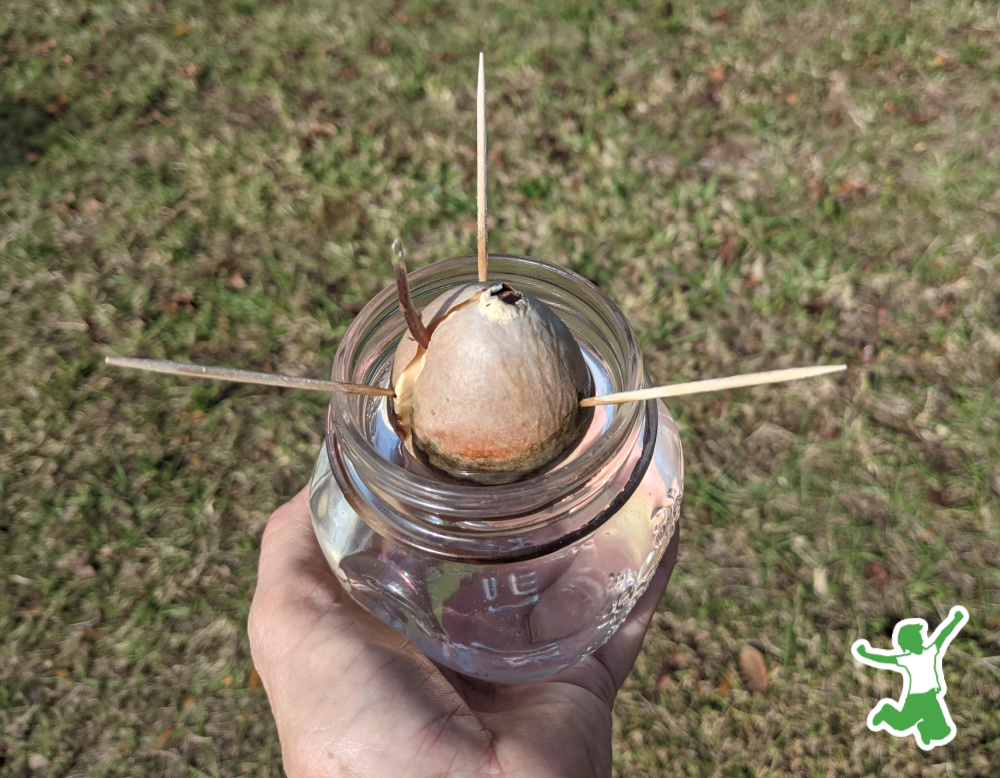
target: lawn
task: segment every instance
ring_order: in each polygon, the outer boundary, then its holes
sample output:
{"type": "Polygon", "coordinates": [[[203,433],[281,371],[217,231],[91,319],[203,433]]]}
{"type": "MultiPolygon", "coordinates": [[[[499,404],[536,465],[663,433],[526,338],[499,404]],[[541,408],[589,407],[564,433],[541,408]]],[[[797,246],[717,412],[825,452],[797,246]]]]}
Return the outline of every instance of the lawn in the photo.
{"type": "Polygon", "coordinates": [[[847,362],[848,373],[798,384],[671,400],[686,448],[687,477],[679,565],[615,711],[616,776],[992,776],[1000,773],[1000,23],[993,3],[623,1],[465,4],[451,0],[299,1],[233,0],[8,0],[0,17],[0,775],[281,776],[274,723],[248,651],[246,625],[262,528],[272,510],[304,485],[323,437],[322,395],[111,371],[103,357],[134,355],[326,377],[340,340],[360,306],[392,281],[389,244],[399,234],[411,268],[475,251],[475,70],[478,51],[486,52],[490,143],[491,250],[541,257],[566,265],[602,286],[634,324],[653,380],[664,383],[821,362],[847,362]],[[956,740],[930,752],[864,725],[878,698],[899,695],[899,677],[856,664],[849,647],[859,637],[885,649],[898,619],[922,616],[934,627],[958,603],[972,614],[944,660],[956,740]],[[763,654],[768,689],[754,691],[738,660],[747,645],[763,654]]]}

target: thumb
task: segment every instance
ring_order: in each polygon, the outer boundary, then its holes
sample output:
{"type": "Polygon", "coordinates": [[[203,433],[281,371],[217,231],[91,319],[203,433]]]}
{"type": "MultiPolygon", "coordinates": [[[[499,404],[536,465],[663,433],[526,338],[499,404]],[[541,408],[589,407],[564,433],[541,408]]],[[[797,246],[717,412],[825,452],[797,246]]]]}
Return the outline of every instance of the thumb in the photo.
{"type": "Polygon", "coordinates": [[[270,696],[278,676],[289,672],[288,663],[283,661],[301,637],[311,634],[323,615],[333,609],[338,601],[347,597],[336,581],[322,553],[314,533],[308,499],[308,487],[272,513],[262,536],[257,585],[248,620],[248,635],[254,663],[270,696]]]}
{"type": "Polygon", "coordinates": [[[309,503],[309,490],[307,486],[272,514],[262,535],[257,588],[255,602],[259,598],[268,603],[293,598],[299,604],[303,594],[303,583],[310,579],[313,584],[328,583],[333,576],[316,539],[309,503]]]}

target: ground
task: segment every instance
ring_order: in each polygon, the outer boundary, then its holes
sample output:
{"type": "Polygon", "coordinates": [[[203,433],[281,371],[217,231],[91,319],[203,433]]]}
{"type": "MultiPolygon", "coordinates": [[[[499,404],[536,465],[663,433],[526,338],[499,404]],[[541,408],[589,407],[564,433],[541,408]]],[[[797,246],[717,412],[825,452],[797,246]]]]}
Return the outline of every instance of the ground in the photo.
{"type": "Polygon", "coordinates": [[[389,243],[401,235],[411,268],[475,250],[474,89],[477,52],[485,50],[489,93],[491,249],[548,258],[593,279],[618,303],[637,331],[652,379],[664,383],[819,362],[849,364],[847,374],[805,383],[672,400],[687,452],[681,560],[615,713],[616,776],[986,776],[1000,774],[1000,63],[997,10],[991,3],[626,1],[465,4],[449,0],[291,1],[7,0],[0,16],[0,637],[0,774],[81,776],[281,775],[280,755],[265,695],[252,668],[245,630],[262,527],[272,509],[304,485],[323,435],[324,402],[318,395],[115,372],[102,364],[106,355],[161,357],[323,377],[355,312],[391,279],[389,243]],[[935,625],[957,603],[972,614],[944,660],[956,740],[929,753],[864,725],[878,698],[899,695],[899,677],[856,665],[848,650],[858,637],[886,649],[896,620],[917,615],[935,625]]]}

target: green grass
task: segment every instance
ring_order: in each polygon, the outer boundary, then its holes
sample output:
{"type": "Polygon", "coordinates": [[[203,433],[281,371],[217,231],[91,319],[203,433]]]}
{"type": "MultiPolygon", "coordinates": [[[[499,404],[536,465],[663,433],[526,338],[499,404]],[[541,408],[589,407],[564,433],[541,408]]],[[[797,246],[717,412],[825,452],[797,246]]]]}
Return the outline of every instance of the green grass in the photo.
{"type": "Polygon", "coordinates": [[[0,774],[27,775],[29,754],[45,754],[51,775],[280,775],[280,754],[264,693],[250,686],[245,621],[254,586],[258,536],[271,510],[303,485],[322,437],[323,403],[310,395],[109,372],[104,355],[154,356],[324,376],[355,309],[391,280],[387,246],[400,234],[413,267],[474,250],[474,73],[476,53],[486,51],[489,92],[491,249],[555,259],[595,280],[618,302],[638,332],[650,374],[662,383],[823,361],[850,364],[843,378],[676,401],[688,467],[681,562],[615,713],[615,772],[622,776],[996,775],[1000,770],[1000,669],[1000,436],[1000,54],[996,15],[988,4],[789,3],[778,0],[741,5],[649,2],[467,5],[427,0],[376,3],[14,2],[0,20],[0,399],[0,774]],[[931,754],[863,726],[878,697],[897,693],[895,680],[855,667],[848,646],[860,636],[884,647],[898,618],[938,619],[958,602],[973,614],[945,662],[957,739],[931,754]],[[736,658],[747,642],[764,651],[772,685],[764,696],[747,691],[736,658]],[[654,690],[681,652],[701,660],[654,690]]]}

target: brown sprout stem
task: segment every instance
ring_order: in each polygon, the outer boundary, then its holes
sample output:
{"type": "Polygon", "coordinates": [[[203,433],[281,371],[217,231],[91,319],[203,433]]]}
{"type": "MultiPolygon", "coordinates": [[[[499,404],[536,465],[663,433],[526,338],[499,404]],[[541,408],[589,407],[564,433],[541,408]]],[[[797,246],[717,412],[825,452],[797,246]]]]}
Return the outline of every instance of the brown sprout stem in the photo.
{"type": "Polygon", "coordinates": [[[397,237],[392,244],[392,249],[396,256],[394,266],[399,303],[409,330],[413,338],[423,349],[427,349],[430,339],[428,331],[423,322],[419,312],[414,306],[412,302],[404,263],[404,259],[401,241],[397,237]]]}

